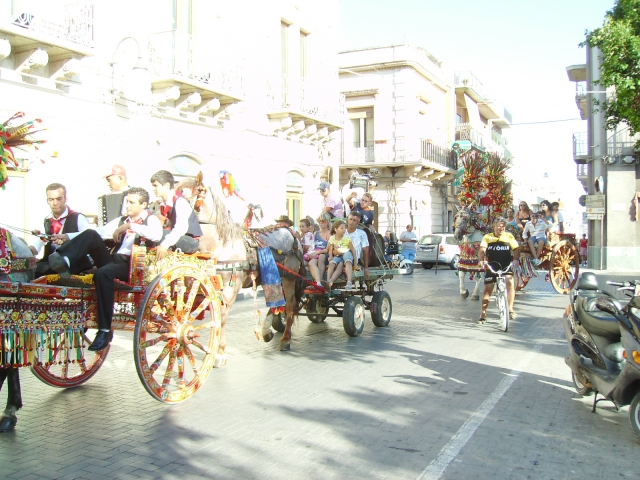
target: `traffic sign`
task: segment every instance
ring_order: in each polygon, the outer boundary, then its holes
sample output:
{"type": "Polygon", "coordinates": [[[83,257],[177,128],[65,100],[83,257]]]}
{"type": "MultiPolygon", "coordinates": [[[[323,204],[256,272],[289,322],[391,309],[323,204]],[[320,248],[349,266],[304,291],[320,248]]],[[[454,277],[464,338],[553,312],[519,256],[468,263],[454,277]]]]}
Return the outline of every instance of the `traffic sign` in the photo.
{"type": "Polygon", "coordinates": [[[595,194],[597,195],[587,195],[585,200],[585,204],[587,208],[592,207],[600,208],[604,208],[605,206],[605,195],[599,194],[595,194]]]}
{"type": "Polygon", "coordinates": [[[606,213],[606,209],[603,207],[587,207],[586,210],[588,214],[602,214],[606,213]]]}

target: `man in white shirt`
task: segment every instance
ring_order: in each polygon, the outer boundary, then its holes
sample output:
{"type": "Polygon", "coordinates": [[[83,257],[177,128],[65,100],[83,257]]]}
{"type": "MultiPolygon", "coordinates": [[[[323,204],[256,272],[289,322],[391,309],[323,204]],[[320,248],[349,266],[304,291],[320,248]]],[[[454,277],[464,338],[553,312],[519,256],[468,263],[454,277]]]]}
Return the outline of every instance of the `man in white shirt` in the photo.
{"type": "Polygon", "coordinates": [[[162,200],[161,210],[162,216],[166,219],[165,234],[156,251],[156,258],[161,261],[169,248],[179,249],[184,253],[195,253],[199,246],[199,239],[203,234],[196,215],[188,201],[178,191],[174,190],[174,178],[172,174],[164,169],[155,173],[150,179],[155,195],[162,200]]]}
{"type": "MultiPolygon", "coordinates": [[[[358,258],[354,260],[350,251],[343,255],[343,259],[345,263],[345,268],[352,268],[354,264],[358,263],[359,259],[363,259],[365,277],[369,276],[369,245],[367,236],[364,231],[357,228],[359,223],[361,220],[361,216],[359,212],[351,212],[348,218],[347,225],[347,234],[350,237],[358,258]]],[[[346,286],[347,289],[354,287],[349,281],[346,286]]]]}
{"type": "Polygon", "coordinates": [[[537,212],[532,215],[532,220],[528,221],[525,225],[523,233],[523,239],[528,242],[530,251],[534,257],[532,263],[537,267],[541,262],[539,258],[545,245],[549,244],[547,236],[547,232],[549,231],[549,225],[543,220],[541,212],[537,212]]]}
{"type": "Polygon", "coordinates": [[[412,262],[415,260],[418,240],[416,235],[413,231],[413,226],[409,224],[406,228],[406,231],[402,232],[399,239],[402,244],[402,256],[412,262]]]}
{"type": "Polygon", "coordinates": [[[94,276],[94,282],[98,299],[98,334],[89,349],[93,351],[105,349],[111,339],[111,326],[115,294],[114,279],[129,281],[130,257],[134,245],[139,244],[144,240],[146,246],[151,247],[162,238],[162,226],[158,217],[150,214],[146,209],[149,202],[149,193],[141,188],[131,188],[126,197],[127,215],[113,220],[97,230],[87,230],[65,244],[49,257],[49,265],[63,277],[69,277],[69,270],[73,271],[73,265],[89,253],[98,268],[94,276]],[[104,243],[104,238],[116,241],[116,253],[111,254],[104,243]]]}
{"type": "MultiPolygon", "coordinates": [[[[42,261],[37,262],[36,269],[36,275],[51,274],[55,272],[49,268],[47,260],[50,254],[67,242],[89,228],[89,222],[85,216],[68,208],[67,203],[67,191],[64,185],[57,183],[52,183],[46,187],[47,201],[51,212],[44,220],[44,232],[37,231],[32,232],[36,235],[44,233],[43,237],[34,237],[28,246],[34,255],[38,255],[44,246],[44,253],[42,261]]],[[[74,274],[81,271],[92,267],[90,260],[86,258],[75,266],[74,274]]]]}

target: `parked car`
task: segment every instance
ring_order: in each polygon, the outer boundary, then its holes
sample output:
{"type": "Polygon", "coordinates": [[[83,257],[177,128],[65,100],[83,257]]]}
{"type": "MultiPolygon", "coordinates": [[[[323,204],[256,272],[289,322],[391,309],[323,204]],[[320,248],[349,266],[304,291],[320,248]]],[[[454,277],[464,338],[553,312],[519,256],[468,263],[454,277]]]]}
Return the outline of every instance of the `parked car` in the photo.
{"type": "Polygon", "coordinates": [[[458,242],[451,233],[441,233],[439,234],[432,234],[423,236],[419,241],[417,248],[416,257],[415,261],[422,264],[423,268],[428,269],[432,268],[436,263],[436,257],[439,265],[449,265],[450,269],[457,270],[458,262],[460,255],[460,250],[458,242]]]}

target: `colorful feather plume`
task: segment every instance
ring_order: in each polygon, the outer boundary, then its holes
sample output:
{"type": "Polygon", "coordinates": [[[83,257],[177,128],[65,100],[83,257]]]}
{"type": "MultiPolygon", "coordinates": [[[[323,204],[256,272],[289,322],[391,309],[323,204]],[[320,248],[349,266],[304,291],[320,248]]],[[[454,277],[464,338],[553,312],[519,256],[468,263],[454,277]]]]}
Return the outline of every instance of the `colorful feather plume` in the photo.
{"type": "Polygon", "coordinates": [[[234,179],[231,173],[227,171],[223,170],[219,174],[220,178],[220,182],[224,196],[228,198],[235,194],[239,198],[244,201],[244,199],[240,193],[240,189],[234,179]]]}
{"type": "Polygon", "coordinates": [[[16,122],[16,120],[21,119],[26,115],[22,112],[17,112],[10,118],[0,125],[0,186],[4,190],[5,186],[8,181],[8,168],[18,168],[19,165],[15,157],[14,150],[16,148],[27,151],[27,148],[38,149],[38,145],[46,142],[46,140],[33,139],[32,134],[45,130],[44,128],[38,129],[34,129],[36,125],[43,122],[39,119],[28,121],[20,121],[16,122]]]}

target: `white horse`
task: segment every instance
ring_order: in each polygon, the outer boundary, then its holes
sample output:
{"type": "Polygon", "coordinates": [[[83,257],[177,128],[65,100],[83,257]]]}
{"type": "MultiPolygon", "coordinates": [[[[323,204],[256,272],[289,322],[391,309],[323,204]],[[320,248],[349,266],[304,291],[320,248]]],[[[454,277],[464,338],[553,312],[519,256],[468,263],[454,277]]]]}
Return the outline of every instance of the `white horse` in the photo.
{"type": "Polygon", "coordinates": [[[474,210],[466,207],[458,212],[454,220],[454,237],[458,240],[460,248],[460,257],[458,265],[459,288],[462,299],[466,299],[469,295],[469,291],[465,285],[465,276],[469,273],[469,279],[473,280],[475,276],[475,287],[471,296],[471,300],[479,300],[480,286],[484,277],[484,269],[479,266],[478,254],[480,247],[480,243],[484,235],[483,231],[479,229],[478,217],[474,210]]]}
{"type": "MultiPolygon", "coordinates": [[[[7,404],[5,409],[0,418],[0,433],[9,431],[14,429],[17,422],[16,412],[23,406],[21,392],[18,368],[4,368],[0,364],[0,390],[5,380],[7,380],[8,389],[7,404]]],[[[0,236],[6,235],[12,250],[18,260],[32,257],[32,253],[24,241],[19,237],[5,230],[0,228],[0,236]]],[[[0,273],[0,282],[23,283],[28,283],[32,281],[34,277],[34,269],[16,272],[12,272],[8,275],[0,273]]],[[[8,249],[6,253],[10,253],[8,249]]]]}

